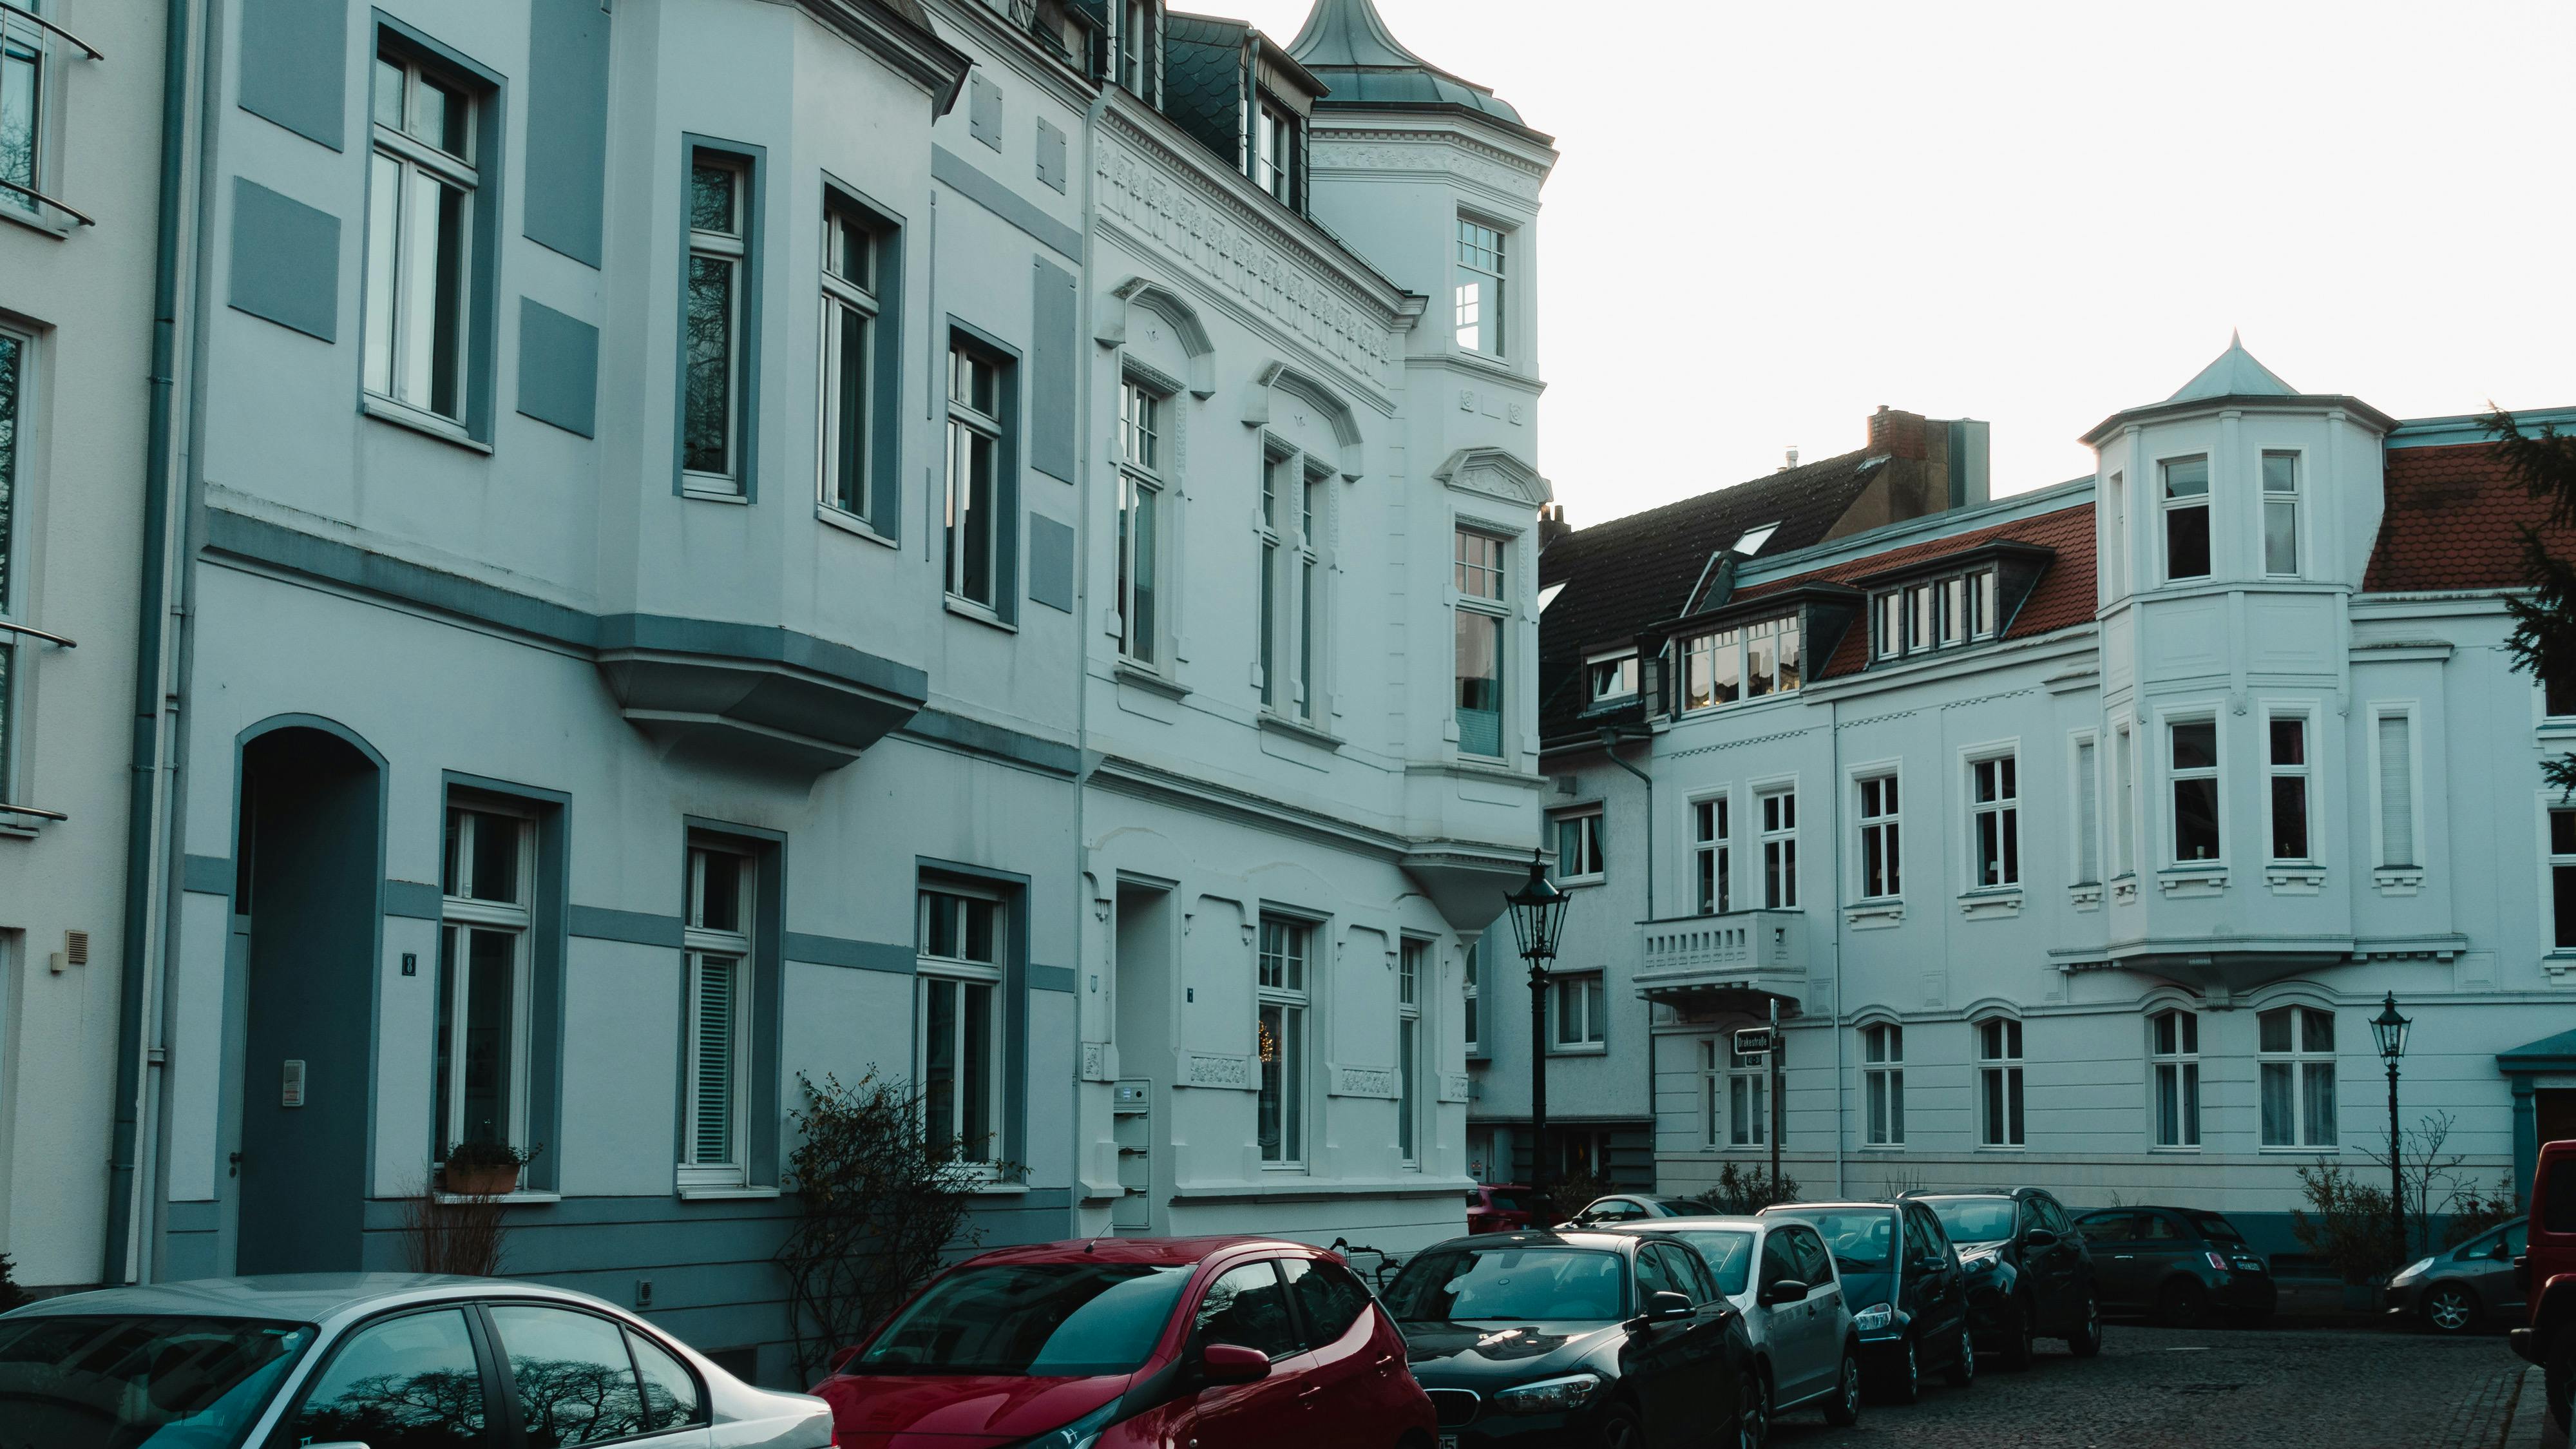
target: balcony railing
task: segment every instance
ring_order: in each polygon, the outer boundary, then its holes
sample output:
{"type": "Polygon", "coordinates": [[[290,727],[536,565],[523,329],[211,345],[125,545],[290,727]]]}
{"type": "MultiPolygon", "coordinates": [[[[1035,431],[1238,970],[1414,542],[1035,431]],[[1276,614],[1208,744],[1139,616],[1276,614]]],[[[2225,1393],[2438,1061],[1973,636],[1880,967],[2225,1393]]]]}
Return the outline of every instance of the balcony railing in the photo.
{"type": "Polygon", "coordinates": [[[1803,998],[1809,963],[1804,912],[1793,910],[1754,910],[1640,922],[1636,986],[1646,996],[1685,1007],[1695,1002],[1714,1006],[1765,997],[1803,998]]]}

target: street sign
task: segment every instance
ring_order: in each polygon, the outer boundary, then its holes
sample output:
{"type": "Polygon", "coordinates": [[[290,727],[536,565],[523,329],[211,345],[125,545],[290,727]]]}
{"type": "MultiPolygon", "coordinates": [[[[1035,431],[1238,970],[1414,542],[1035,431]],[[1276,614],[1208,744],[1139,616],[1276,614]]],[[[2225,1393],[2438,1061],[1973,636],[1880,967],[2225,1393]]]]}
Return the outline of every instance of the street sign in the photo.
{"type": "Polygon", "coordinates": [[[1736,1030],[1733,1035],[1733,1052],[1742,1057],[1765,1057],[1772,1051],[1774,1029],[1769,1027],[1749,1027],[1736,1030]]]}

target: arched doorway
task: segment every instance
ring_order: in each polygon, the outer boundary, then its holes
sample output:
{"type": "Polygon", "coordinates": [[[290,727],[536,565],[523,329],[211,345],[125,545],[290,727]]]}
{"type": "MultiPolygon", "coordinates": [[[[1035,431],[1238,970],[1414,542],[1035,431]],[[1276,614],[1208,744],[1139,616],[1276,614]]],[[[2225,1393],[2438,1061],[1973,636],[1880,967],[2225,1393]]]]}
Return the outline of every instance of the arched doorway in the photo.
{"type": "Polygon", "coordinates": [[[258,734],[242,745],[234,917],[244,944],[246,994],[236,1272],[356,1271],[361,1265],[373,1064],[372,1027],[380,916],[383,770],[380,760],[349,737],[318,725],[290,724],[258,734]]]}

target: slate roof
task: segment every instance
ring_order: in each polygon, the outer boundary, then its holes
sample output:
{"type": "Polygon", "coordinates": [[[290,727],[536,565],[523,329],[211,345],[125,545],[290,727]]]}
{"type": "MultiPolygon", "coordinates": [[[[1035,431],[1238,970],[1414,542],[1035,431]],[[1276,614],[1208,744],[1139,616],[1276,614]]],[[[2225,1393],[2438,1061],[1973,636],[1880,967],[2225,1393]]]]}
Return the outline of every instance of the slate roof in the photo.
{"type": "Polygon", "coordinates": [[[2229,348],[2165,401],[2170,403],[2231,396],[2296,396],[2296,389],[2256,360],[2243,347],[2240,336],[2232,333],[2229,348]]]}
{"type": "Polygon", "coordinates": [[[1166,15],[1162,33],[1164,71],[1162,112],[1231,168],[1242,165],[1239,129],[1242,97],[1243,47],[1251,28],[1241,21],[1172,12],[1166,15]]]}
{"type": "Polygon", "coordinates": [[[2548,526],[2546,502],[2531,497],[2510,474],[2491,443],[2389,448],[2385,454],[2385,508],[2364,581],[2364,592],[2403,592],[2524,587],[2521,529],[2537,527],[2546,546],[2559,557],[2576,555],[2576,531],[2548,526]]]}
{"type": "Polygon", "coordinates": [[[1318,0],[1288,52],[1331,88],[1325,104],[1384,109],[1435,108],[1470,112],[1546,143],[1553,139],[1528,127],[1516,109],[1489,89],[1456,76],[1422,59],[1395,39],[1371,0],[1318,0]]]}

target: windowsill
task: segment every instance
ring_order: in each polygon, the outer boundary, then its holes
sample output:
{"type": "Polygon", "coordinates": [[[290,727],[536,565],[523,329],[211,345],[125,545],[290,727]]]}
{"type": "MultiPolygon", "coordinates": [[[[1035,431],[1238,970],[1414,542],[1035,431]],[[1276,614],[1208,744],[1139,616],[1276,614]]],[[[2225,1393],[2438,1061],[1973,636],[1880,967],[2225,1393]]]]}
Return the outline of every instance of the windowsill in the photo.
{"type": "Polygon", "coordinates": [[[2280,861],[2268,863],[2265,868],[2265,882],[2275,895],[2314,895],[2319,893],[2327,882],[2327,872],[2323,866],[2307,862],[2280,861]]]}
{"type": "Polygon", "coordinates": [[[1152,666],[1135,661],[1123,655],[1113,663],[1113,674],[1117,682],[1137,687],[1176,700],[1185,699],[1191,692],[1187,687],[1155,670],[1152,666]]]}
{"type": "Polygon", "coordinates": [[[1456,347],[1453,342],[1450,359],[1481,371],[1489,372],[1500,378],[1529,385],[1533,380],[1517,369],[1511,359],[1456,347]]]}
{"type": "Polygon", "coordinates": [[[2068,887],[2068,903],[2071,908],[2080,911],[2090,911],[2099,909],[2103,902],[2105,888],[2102,882],[2082,882],[2068,887]]]}
{"type": "Polygon", "coordinates": [[[1980,1143],[1975,1146],[1974,1150],[1979,1153],[2000,1154],[2018,1154],[2027,1152],[2026,1144],[1992,1144],[1980,1143]]]}
{"type": "Polygon", "coordinates": [[[783,1192],[776,1186],[709,1186],[683,1186],[676,1189],[675,1196],[684,1201],[762,1200],[779,1198],[783,1192]]]}
{"type": "Polygon", "coordinates": [[[2023,912],[2024,891],[2018,886],[1974,890],[1959,896],[1959,904],[1963,917],[1972,920],[2016,917],[2023,912]]]}
{"type": "Polygon", "coordinates": [[[2380,894],[2387,896],[2412,896],[2420,893],[2427,875],[2424,867],[2386,867],[2375,869],[2373,873],[2374,886],[2380,894]]]}
{"type": "Polygon", "coordinates": [[[2275,1155],[2334,1154],[2340,1154],[2340,1145],[2308,1146],[2267,1145],[2258,1147],[2258,1154],[2275,1155]]]}
{"type": "Polygon", "coordinates": [[[2178,1156],[2195,1156],[2204,1152],[2201,1146],[2176,1144],[2177,1145],[2156,1145],[2149,1148],[2150,1153],[2178,1156]]]}
{"type": "Polygon", "coordinates": [[[1903,920],[1905,908],[1903,898],[1867,899],[1844,907],[1846,923],[1857,929],[1882,929],[1896,926],[1903,920]]]}
{"type": "Polygon", "coordinates": [[[488,457],[495,451],[491,444],[474,438],[459,423],[397,402],[366,393],[362,398],[362,413],[371,418],[404,428],[488,457]]]}
{"type": "Polygon", "coordinates": [[[830,505],[818,502],[816,506],[816,520],[839,531],[891,549],[900,549],[900,542],[880,533],[862,519],[830,505]]]}
{"type": "Polygon", "coordinates": [[[1258,716],[1259,727],[1263,730],[1286,735],[1322,749],[1338,752],[1344,742],[1328,731],[1301,720],[1265,709],[1258,716]]]}
{"type": "Polygon", "coordinates": [[[993,1180],[979,1183],[966,1190],[969,1195],[981,1197],[1024,1197],[1032,1190],[1027,1183],[993,1180]]]}
{"type": "Polygon", "coordinates": [[[2204,897],[2220,895],[2227,888],[2229,871],[2224,862],[2195,862],[2189,864],[2170,866],[2159,870],[2156,878],[2161,893],[2169,897],[2204,897]]]}
{"type": "Polygon", "coordinates": [[[1905,1144],[1899,1143],[1889,1143],[1885,1144],[1860,1144],[1857,1150],[1866,1153],[1898,1153],[1905,1150],[1905,1144]]]}
{"type": "Polygon", "coordinates": [[[1602,1057],[1607,1055],[1606,1044],[1578,1045],[1551,1045],[1545,1054],[1551,1057],[1602,1057]]]}
{"type": "Polygon", "coordinates": [[[0,202],[0,218],[55,240],[67,240],[78,227],[78,223],[67,220],[59,225],[48,222],[40,215],[7,202],[0,202]]]}
{"type": "Polygon", "coordinates": [[[431,1194],[432,1199],[440,1204],[453,1205],[486,1202],[509,1206],[554,1204],[562,1201],[562,1194],[553,1191],[522,1190],[492,1197],[478,1197],[441,1191],[431,1194]]]}
{"type": "Polygon", "coordinates": [[[1559,878],[1556,883],[1559,887],[1565,889],[1599,886],[1606,883],[1606,875],[1597,873],[1584,876],[1559,878]]]}
{"type": "Polygon", "coordinates": [[[1008,633],[1018,633],[1017,626],[1003,619],[987,606],[949,593],[942,598],[947,613],[1008,633]]]}
{"type": "Polygon", "coordinates": [[[714,503],[747,506],[750,501],[745,493],[737,487],[714,482],[700,483],[684,474],[680,492],[684,499],[714,503]]]}

